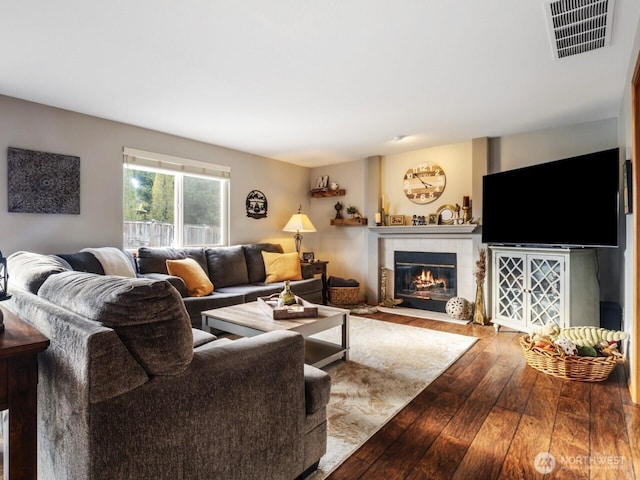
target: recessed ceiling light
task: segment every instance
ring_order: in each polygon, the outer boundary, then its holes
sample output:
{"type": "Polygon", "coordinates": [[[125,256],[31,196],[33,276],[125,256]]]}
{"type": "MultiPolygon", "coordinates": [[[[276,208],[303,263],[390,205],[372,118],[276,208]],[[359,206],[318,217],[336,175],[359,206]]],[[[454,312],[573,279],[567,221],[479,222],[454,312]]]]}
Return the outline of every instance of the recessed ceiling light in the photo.
{"type": "Polygon", "coordinates": [[[396,136],[392,137],[392,141],[397,142],[401,141],[402,140],[408,136],[405,135],[394,135],[396,136]]]}

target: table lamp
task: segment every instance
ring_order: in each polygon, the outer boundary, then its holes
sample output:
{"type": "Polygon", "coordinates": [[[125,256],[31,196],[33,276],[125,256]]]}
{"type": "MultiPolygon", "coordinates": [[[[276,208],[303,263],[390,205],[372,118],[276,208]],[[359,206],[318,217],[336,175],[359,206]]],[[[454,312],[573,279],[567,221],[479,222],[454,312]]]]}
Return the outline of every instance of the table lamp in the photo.
{"type": "Polygon", "coordinates": [[[293,214],[282,230],[286,232],[296,232],[294,236],[296,249],[296,252],[300,255],[301,244],[303,236],[299,232],[315,232],[317,231],[306,214],[301,213],[301,204],[297,213],[293,214]]]}

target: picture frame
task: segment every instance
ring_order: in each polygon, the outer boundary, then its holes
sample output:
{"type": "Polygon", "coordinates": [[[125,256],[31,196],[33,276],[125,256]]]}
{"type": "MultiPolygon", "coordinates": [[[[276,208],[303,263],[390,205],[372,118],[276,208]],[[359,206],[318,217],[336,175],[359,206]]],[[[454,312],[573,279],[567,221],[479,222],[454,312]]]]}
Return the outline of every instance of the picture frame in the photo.
{"type": "Polygon", "coordinates": [[[632,214],[632,190],[633,186],[632,171],[632,162],[630,159],[624,161],[623,168],[623,194],[624,214],[632,214]]]}
{"type": "Polygon", "coordinates": [[[428,214],[428,225],[437,225],[438,223],[438,214],[432,213],[430,214],[428,214]]]}
{"type": "Polygon", "coordinates": [[[405,222],[405,220],[404,215],[389,215],[389,222],[390,226],[404,226],[405,222]]]}
{"type": "Polygon", "coordinates": [[[304,262],[313,262],[315,258],[314,253],[315,252],[303,252],[302,254],[302,258],[304,262]]]}

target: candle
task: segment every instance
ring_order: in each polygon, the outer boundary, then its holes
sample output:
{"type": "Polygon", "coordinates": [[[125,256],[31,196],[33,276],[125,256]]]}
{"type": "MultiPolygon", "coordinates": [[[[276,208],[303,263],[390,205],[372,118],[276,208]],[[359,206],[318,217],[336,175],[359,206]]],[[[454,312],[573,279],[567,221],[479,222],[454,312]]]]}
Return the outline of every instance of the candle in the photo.
{"type": "Polygon", "coordinates": [[[463,207],[469,207],[469,196],[463,196],[463,207]]]}
{"type": "Polygon", "coordinates": [[[375,215],[375,222],[376,224],[380,224],[381,222],[381,214],[380,212],[376,212],[375,215]]]}

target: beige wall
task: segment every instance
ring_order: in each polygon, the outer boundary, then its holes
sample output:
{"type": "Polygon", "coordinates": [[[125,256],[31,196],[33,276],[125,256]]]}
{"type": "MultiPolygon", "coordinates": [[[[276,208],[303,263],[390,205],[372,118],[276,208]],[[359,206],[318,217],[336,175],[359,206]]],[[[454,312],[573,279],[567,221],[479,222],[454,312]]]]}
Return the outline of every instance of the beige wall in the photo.
{"type": "Polygon", "coordinates": [[[48,253],[70,252],[86,246],[122,246],[122,148],[128,147],[230,166],[232,176],[230,210],[230,244],[270,240],[281,242],[287,251],[294,251],[292,236],[280,230],[300,203],[307,209],[309,200],[308,193],[309,169],[241,152],[119,123],[49,107],[0,95],[0,151],[5,152],[9,146],[48,152],[79,156],[81,160],[80,215],[8,213],[7,192],[7,161],[0,162],[0,184],[5,194],[0,196],[0,247],[5,256],[20,249],[48,253]],[[268,198],[268,215],[266,219],[255,220],[245,215],[245,196],[253,189],[261,190],[268,198]]]}

